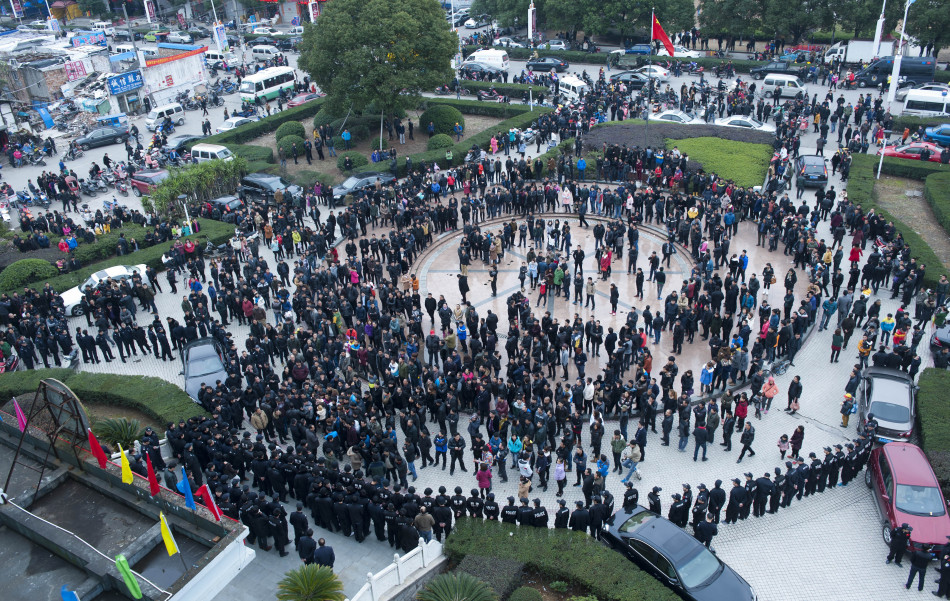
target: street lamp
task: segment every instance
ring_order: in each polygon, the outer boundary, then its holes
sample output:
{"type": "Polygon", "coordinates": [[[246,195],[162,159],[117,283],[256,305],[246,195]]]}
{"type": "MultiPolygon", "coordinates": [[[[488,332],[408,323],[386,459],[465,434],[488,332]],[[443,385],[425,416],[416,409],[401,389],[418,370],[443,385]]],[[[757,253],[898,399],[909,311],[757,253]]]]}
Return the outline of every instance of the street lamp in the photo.
{"type": "MultiPolygon", "coordinates": [[[[888,105],[888,111],[890,111],[894,101],[899,82],[899,77],[903,53],[905,50],[905,34],[909,8],[917,0],[906,0],[904,13],[901,26],[900,46],[894,56],[894,61],[890,79],[891,79],[886,97],[886,101],[888,105]]],[[[886,143],[881,150],[881,154],[876,179],[880,178],[885,153],[886,143]]]]}

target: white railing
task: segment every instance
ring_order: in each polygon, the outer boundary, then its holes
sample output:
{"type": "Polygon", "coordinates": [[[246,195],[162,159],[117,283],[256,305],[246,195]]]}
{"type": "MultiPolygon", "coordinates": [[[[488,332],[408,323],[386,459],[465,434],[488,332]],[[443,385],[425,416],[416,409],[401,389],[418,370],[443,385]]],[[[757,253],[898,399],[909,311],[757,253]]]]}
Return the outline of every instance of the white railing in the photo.
{"type": "Polygon", "coordinates": [[[353,597],[346,601],[378,601],[386,596],[391,590],[404,584],[419,570],[424,569],[443,556],[443,545],[434,539],[427,544],[420,537],[418,546],[408,553],[402,556],[395,554],[393,562],[375,574],[369,573],[367,577],[367,581],[353,597]]]}

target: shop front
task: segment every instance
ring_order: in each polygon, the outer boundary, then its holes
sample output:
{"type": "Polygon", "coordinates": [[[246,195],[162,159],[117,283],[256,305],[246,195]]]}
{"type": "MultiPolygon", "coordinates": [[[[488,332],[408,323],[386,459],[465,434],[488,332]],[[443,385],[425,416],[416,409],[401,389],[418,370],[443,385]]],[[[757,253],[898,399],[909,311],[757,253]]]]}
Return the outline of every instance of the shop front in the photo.
{"type": "Polygon", "coordinates": [[[143,106],[143,93],[144,79],[140,70],[137,69],[109,77],[108,86],[110,93],[114,99],[114,103],[118,108],[118,112],[129,114],[136,114],[140,109],[147,108],[143,106]]]}

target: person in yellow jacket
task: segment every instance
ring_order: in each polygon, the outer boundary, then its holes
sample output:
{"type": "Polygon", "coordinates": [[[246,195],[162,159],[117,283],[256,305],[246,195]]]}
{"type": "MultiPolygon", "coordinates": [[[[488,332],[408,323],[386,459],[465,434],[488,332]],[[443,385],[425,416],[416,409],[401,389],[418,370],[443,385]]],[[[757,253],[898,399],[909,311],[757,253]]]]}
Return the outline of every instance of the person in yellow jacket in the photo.
{"type": "Polygon", "coordinates": [[[858,344],[858,349],[860,361],[860,365],[862,369],[868,366],[868,358],[873,348],[872,343],[867,338],[867,336],[863,336],[861,340],[858,344]]]}

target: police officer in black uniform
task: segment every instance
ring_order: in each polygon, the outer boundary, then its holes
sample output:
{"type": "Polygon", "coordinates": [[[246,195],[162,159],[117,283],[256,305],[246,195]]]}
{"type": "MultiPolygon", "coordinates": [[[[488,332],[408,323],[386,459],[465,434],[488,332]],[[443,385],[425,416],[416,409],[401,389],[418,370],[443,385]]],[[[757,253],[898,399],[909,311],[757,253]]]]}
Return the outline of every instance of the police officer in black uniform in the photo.
{"type": "Polygon", "coordinates": [[[490,521],[497,521],[500,513],[500,508],[495,500],[494,493],[489,493],[486,498],[483,510],[486,519],[490,521]]]}
{"type": "Polygon", "coordinates": [[[821,460],[818,459],[816,453],[812,452],[808,454],[811,461],[809,468],[809,473],[805,488],[805,496],[809,496],[815,494],[819,482],[823,477],[823,466],[821,460]]]}
{"type": "Polygon", "coordinates": [[[705,519],[695,528],[695,538],[709,548],[712,540],[715,535],[718,534],[718,527],[714,521],[714,516],[711,514],[707,514],[705,519]]]}
{"type": "Polygon", "coordinates": [[[638,502],[639,494],[637,489],[633,487],[633,483],[628,481],[625,485],[626,489],[624,493],[622,506],[625,511],[632,511],[637,506],[638,502]]]}
{"type": "Polygon", "coordinates": [[[770,497],[770,506],[768,511],[771,515],[777,513],[781,503],[781,499],[785,484],[785,478],[780,468],[776,467],[774,470],[773,486],[770,497]]]}
{"type": "Polygon", "coordinates": [[[747,499],[745,487],[743,488],[739,479],[735,478],[733,481],[733,487],[730,492],[728,505],[726,509],[725,524],[735,523],[738,519],[741,511],[746,504],[747,499]]]}
{"type": "Polygon", "coordinates": [[[746,501],[740,511],[739,518],[743,520],[749,517],[752,507],[753,501],[755,500],[757,487],[752,473],[745,473],[744,476],[746,479],[745,485],[746,497],[746,501]]]}
{"type": "Polygon", "coordinates": [[[686,505],[679,493],[676,493],[672,495],[673,502],[669,508],[668,519],[679,527],[684,528],[688,521],[688,517],[686,505]]]}
{"type": "Polygon", "coordinates": [[[567,529],[570,517],[570,510],[566,506],[566,500],[562,499],[558,499],[559,507],[556,512],[554,525],[555,529],[567,529]]]}
{"type": "Polygon", "coordinates": [[[718,524],[720,521],[721,511],[726,503],[726,492],[721,488],[722,481],[717,479],[714,486],[709,495],[709,511],[713,516],[714,523],[718,524]]]}
{"type": "Polygon", "coordinates": [[[890,535],[891,541],[889,545],[889,552],[885,563],[890,564],[893,560],[898,567],[902,567],[902,559],[907,548],[911,533],[913,529],[907,523],[903,523],[900,527],[892,528],[890,535]]]}
{"type": "Polygon", "coordinates": [[[531,525],[540,528],[547,528],[549,518],[547,509],[541,505],[541,501],[538,497],[533,500],[534,506],[531,525]]]}
{"type": "Polygon", "coordinates": [[[590,524],[590,517],[589,512],[585,507],[583,501],[576,501],[576,508],[572,513],[570,517],[569,526],[573,531],[586,532],[590,524]]]}
{"type": "Polygon", "coordinates": [[[662,512],[661,505],[661,501],[658,493],[662,491],[662,488],[658,487],[653,487],[652,491],[648,495],[649,511],[661,516],[662,512]]]}
{"type": "Polygon", "coordinates": [[[507,498],[509,504],[502,508],[501,515],[503,523],[516,524],[518,515],[518,508],[514,505],[515,499],[512,495],[507,498]]]}
{"type": "Polygon", "coordinates": [[[532,525],[533,515],[533,511],[529,505],[529,500],[525,497],[520,499],[521,506],[517,508],[517,513],[516,511],[518,525],[527,526],[532,525]]]}
{"type": "Polygon", "coordinates": [[[696,499],[691,511],[692,515],[692,520],[691,524],[695,532],[697,527],[705,518],[708,509],[709,493],[705,484],[701,483],[698,488],[696,499]]]}

